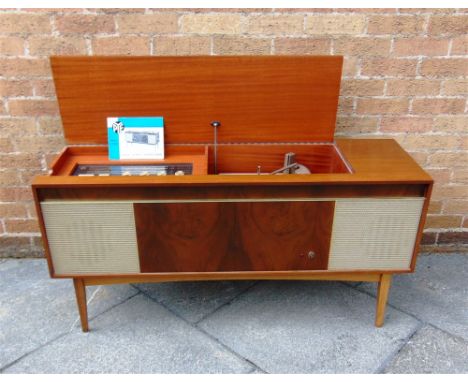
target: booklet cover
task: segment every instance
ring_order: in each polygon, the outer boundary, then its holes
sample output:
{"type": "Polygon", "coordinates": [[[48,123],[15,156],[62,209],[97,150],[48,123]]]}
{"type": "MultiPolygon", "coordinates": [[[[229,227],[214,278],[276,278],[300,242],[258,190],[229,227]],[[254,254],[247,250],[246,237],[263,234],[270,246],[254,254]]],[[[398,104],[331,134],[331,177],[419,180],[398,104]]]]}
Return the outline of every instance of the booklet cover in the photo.
{"type": "Polygon", "coordinates": [[[164,159],[164,124],[163,117],[107,117],[109,159],[115,160],[122,159],[164,159]]]}

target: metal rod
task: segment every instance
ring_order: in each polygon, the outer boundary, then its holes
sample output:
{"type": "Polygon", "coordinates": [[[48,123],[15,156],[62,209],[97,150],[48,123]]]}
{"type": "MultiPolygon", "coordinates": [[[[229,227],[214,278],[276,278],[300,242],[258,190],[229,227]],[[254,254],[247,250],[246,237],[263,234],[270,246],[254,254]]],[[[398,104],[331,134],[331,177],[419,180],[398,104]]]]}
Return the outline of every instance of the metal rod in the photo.
{"type": "Polygon", "coordinates": [[[213,121],[212,120],[211,125],[214,129],[214,139],[213,143],[214,155],[214,174],[216,174],[218,173],[217,168],[217,128],[222,124],[218,121],[213,121]]]}

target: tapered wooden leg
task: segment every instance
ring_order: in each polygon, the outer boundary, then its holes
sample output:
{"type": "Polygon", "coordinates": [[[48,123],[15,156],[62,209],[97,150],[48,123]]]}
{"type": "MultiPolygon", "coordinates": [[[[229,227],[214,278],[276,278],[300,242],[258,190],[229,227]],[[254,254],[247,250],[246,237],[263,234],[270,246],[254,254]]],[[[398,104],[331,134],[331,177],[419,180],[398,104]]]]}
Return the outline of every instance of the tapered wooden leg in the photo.
{"type": "Polygon", "coordinates": [[[85,284],[83,279],[79,278],[73,278],[74,285],[79,312],[81,323],[83,333],[84,332],[88,332],[89,328],[88,327],[87,302],[86,297],[86,289],[85,284]]]}
{"type": "Polygon", "coordinates": [[[375,327],[379,327],[383,326],[386,306],[390,287],[391,283],[392,275],[390,274],[382,274],[378,286],[377,303],[376,312],[375,327]]]}

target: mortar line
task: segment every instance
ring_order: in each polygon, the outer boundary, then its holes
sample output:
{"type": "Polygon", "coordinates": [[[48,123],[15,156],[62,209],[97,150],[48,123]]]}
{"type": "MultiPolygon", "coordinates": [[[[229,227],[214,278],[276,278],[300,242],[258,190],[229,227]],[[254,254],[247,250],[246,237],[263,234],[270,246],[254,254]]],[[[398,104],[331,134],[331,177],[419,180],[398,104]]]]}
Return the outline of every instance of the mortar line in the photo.
{"type": "MultiPolygon", "coordinates": [[[[65,336],[70,335],[71,331],[63,333],[44,343],[22,355],[16,359],[11,362],[0,368],[0,374],[2,374],[9,368],[28,356],[36,352],[42,348],[60,339],[65,336]]],[[[126,302],[141,293],[139,290],[138,293],[129,297],[126,299],[114,305],[98,314],[90,319],[89,320],[90,323],[92,321],[101,315],[126,302]]]]}
{"type": "MultiPolygon", "coordinates": [[[[172,309],[164,303],[160,301],[158,301],[150,295],[145,292],[132,284],[138,290],[144,295],[154,302],[160,305],[193,328],[213,341],[219,345],[225,350],[229,352],[235,356],[239,359],[244,361],[254,368],[266,374],[270,374],[268,373],[253,362],[238,353],[204,330],[193,323],[189,321],[172,309]]],[[[249,373],[253,371],[252,369],[249,373]]]]}

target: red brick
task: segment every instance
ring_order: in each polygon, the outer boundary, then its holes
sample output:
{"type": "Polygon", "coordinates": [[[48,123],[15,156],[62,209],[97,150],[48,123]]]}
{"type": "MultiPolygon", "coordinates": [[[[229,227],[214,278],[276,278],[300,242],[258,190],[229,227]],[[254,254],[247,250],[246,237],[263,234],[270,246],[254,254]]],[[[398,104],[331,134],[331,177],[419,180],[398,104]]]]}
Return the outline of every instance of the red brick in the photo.
{"type": "Polygon", "coordinates": [[[389,16],[385,15],[381,15],[377,16],[370,16],[367,31],[368,34],[387,35],[412,35],[422,33],[424,29],[424,17],[420,16],[409,16],[393,15],[389,16]]]}
{"type": "Polygon", "coordinates": [[[407,38],[401,39],[399,38],[394,40],[394,47],[393,51],[395,56],[443,56],[448,54],[448,50],[450,39],[439,39],[423,37],[416,37],[414,38],[407,38]]]}
{"type": "Polygon", "coordinates": [[[455,80],[447,80],[443,82],[442,87],[442,92],[440,92],[444,95],[468,95],[468,80],[464,79],[459,79],[455,80]]]}
{"type": "Polygon", "coordinates": [[[0,14],[0,33],[5,34],[27,34],[34,33],[38,34],[51,33],[51,27],[49,17],[48,15],[35,14],[23,13],[25,14],[11,13],[0,14]]]}
{"type": "Polygon", "coordinates": [[[455,136],[441,135],[426,135],[419,134],[415,135],[408,135],[404,137],[402,144],[406,149],[411,150],[415,150],[421,148],[432,150],[453,150],[459,148],[460,144],[460,138],[455,136]]]}
{"type": "Polygon", "coordinates": [[[13,153],[15,154],[0,153],[0,163],[8,163],[9,168],[22,169],[40,169],[41,165],[40,156],[36,153],[13,153]]]}
{"type": "Polygon", "coordinates": [[[357,117],[343,116],[339,115],[337,118],[336,127],[336,135],[362,134],[371,134],[377,132],[378,121],[378,117],[357,117]]]}
{"type": "Polygon", "coordinates": [[[423,61],[421,67],[420,71],[421,75],[431,77],[444,77],[448,78],[452,77],[467,76],[468,74],[468,59],[463,58],[455,58],[451,59],[428,59],[423,61]]]}
{"type": "Polygon", "coordinates": [[[244,32],[245,28],[244,16],[240,14],[230,13],[210,13],[206,14],[184,14],[181,18],[181,32],[184,33],[211,34],[238,34],[244,32]]]}
{"type": "Polygon", "coordinates": [[[386,95],[393,96],[417,96],[438,95],[440,87],[440,81],[436,80],[428,80],[424,79],[422,80],[400,79],[388,79],[387,84],[386,95]]]}
{"type": "Polygon", "coordinates": [[[18,99],[14,99],[9,101],[9,107],[11,116],[31,116],[54,115],[59,115],[58,105],[56,101],[48,100],[38,100],[18,99]]]}
{"type": "Polygon", "coordinates": [[[428,33],[435,35],[462,35],[467,33],[468,15],[452,15],[448,16],[442,15],[431,15],[429,22],[428,29],[428,33]]]}
{"type": "Polygon", "coordinates": [[[468,231],[456,231],[454,232],[440,232],[438,236],[438,243],[441,244],[467,245],[468,245],[468,231]]]}
{"type": "Polygon", "coordinates": [[[349,35],[361,34],[364,32],[366,24],[366,17],[363,15],[345,15],[329,14],[325,15],[307,15],[305,23],[305,32],[308,34],[319,35],[321,34],[334,35],[351,34],[349,35]]]}
{"type": "Polygon", "coordinates": [[[152,34],[175,33],[178,31],[178,17],[177,13],[163,12],[165,13],[145,14],[125,14],[116,16],[117,23],[121,34],[130,33],[139,33],[137,34],[145,33],[152,34]]]}
{"type": "Polygon", "coordinates": [[[0,216],[3,218],[26,218],[27,216],[27,212],[26,208],[24,204],[16,203],[0,203],[0,216]]]}
{"type": "Polygon", "coordinates": [[[86,10],[83,8],[21,8],[22,13],[23,12],[40,13],[42,14],[47,13],[51,14],[64,13],[82,13],[86,10]]]}
{"type": "Polygon", "coordinates": [[[422,237],[421,244],[424,245],[428,245],[435,244],[437,235],[437,233],[433,232],[424,232],[422,237]]]}
{"type": "Polygon", "coordinates": [[[150,50],[149,43],[149,39],[145,37],[133,36],[126,36],[122,37],[100,37],[96,38],[92,41],[93,53],[99,55],[149,55],[150,50]]]}
{"type": "Polygon", "coordinates": [[[468,185],[459,184],[457,185],[444,185],[435,183],[433,190],[432,197],[437,200],[438,199],[447,199],[464,198],[468,198],[468,185]]]}
{"type": "Polygon", "coordinates": [[[34,88],[34,95],[40,97],[47,97],[51,98],[56,96],[56,94],[53,80],[51,79],[47,79],[41,80],[43,79],[40,79],[36,80],[30,81],[34,88]]]}
{"type": "Polygon", "coordinates": [[[5,219],[4,221],[6,229],[6,232],[11,233],[34,233],[39,232],[39,227],[38,223],[36,219],[5,219]]]}
{"type": "Polygon", "coordinates": [[[361,74],[365,76],[378,76],[401,77],[413,77],[416,75],[417,59],[398,59],[378,58],[380,59],[363,60],[361,70],[361,74]]]}
{"type": "Polygon", "coordinates": [[[466,34],[461,36],[453,38],[451,51],[451,55],[462,55],[466,56],[468,53],[468,34],[467,36],[466,34]]]}
{"type": "Polygon", "coordinates": [[[49,63],[49,59],[40,59],[18,58],[13,58],[11,59],[0,59],[1,75],[5,77],[28,77],[47,76],[51,75],[49,63]]]}
{"type": "Polygon", "coordinates": [[[235,37],[226,36],[224,37],[214,37],[213,42],[213,51],[215,54],[226,55],[269,55],[271,51],[271,39],[263,38],[235,37]]]}
{"type": "Polygon", "coordinates": [[[431,131],[433,127],[433,119],[425,117],[401,117],[382,117],[380,131],[386,133],[397,132],[418,133],[431,131]]]}
{"type": "Polygon", "coordinates": [[[48,37],[50,36],[42,37],[33,36],[28,39],[30,55],[35,56],[65,55],[83,55],[87,53],[85,40],[81,37],[48,37]]]}
{"type": "Polygon", "coordinates": [[[33,88],[30,81],[24,80],[0,80],[0,97],[11,97],[32,96],[33,94],[33,88]]]}
{"type": "Polygon", "coordinates": [[[438,200],[431,200],[429,206],[428,210],[428,214],[440,214],[442,211],[442,201],[438,200]]]}
{"type": "Polygon", "coordinates": [[[428,159],[431,167],[465,167],[468,162],[468,152],[441,152],[430,155],[428,159]]]}
{"type": "Polygon", "coordinates": [[[115,31],[115,25],[113,15],[101,15],[79,14],[66,14],[64,15],[57,15],[55,22],[57,30],[62,34],[85,34],[89,35],[93,34],[114,33],[115,31]]]}
{"type": "Polygon", "coordinates": [[[412,106],[412,114],[450,114],[463,113],[465,106],[465,99],[458,99],[426,98],[423,99],[414,99],[412,106]]]}
{"type": "Polygon", "coordinates": [[[211,51],[211,38],[207,36],[159,36],[154,39],[154,55],[209,55],[211,51]]]}
{"type": "Polygon", "coordinates": [[[271,35],[278,36],[284,36],[299,35],[303,34],[304,16],[295,14],[256,14],[252,15],[249,15],[247,25],[247,32],[251,34],[271,35]]]}
{"type": "Polygon", "coordinates": [[[464,115],[453,115],[449,116],[437,116],[434,121],[434,131],[442,131],[450,133],[466,132],[468,124],[468,116],[464,115]]]}
{"type": "MultiPolygon", "coordinates": [[[[187,13],[189,12],[197,14],[198,13],[227,13],[225,12],[234,13],[260,13],[269,12],[273,11],[273,8],[149,8],[149,12],[171,12],[175,11],[187,13]]],[[[278,8],[277,12],[281,12],[278,8]]]]}
{"type": "Polygon", "coordinates": [[[345,77],[353,77],[357,74],[358,70],[359,62],[357,57],[351,57],[347,56],[349,57],[344,57],[342,72],[342,76],[345,77]]]}
{"type": "Polygon", "coordinates": [[[361,56],[385,56],[389,55],[391,42],[390,39],[384,38],[356,37],[339,37],[334,42],[334,54],[340,55],[361,56]]]}
{"type": "Polygon", "coordinates": [[[331,8],[277,8],[276,7],[275,12],[286,13],[330,13],[335,12],[335,9],[331,8]]]}
{"type": "Polygon", "coordinates": [[[450,215],[428,215],[426,221],[425,228],[460,228],[462,220],[462,216],[450,215]]]}
{"type": "Polygon", "coordinates": [[[63,136],[48,136],[25,136],[18,140],[17,145],[18,150],[21,152],[48,153],[57,153],[63,148],[65,144],[63,136]]]}
{"type": "Polygon", "coordinates": [[[444,13],[448,14],[453,13],[457,10],[456,9],[450,8],[398,8],[398,12],[404,14],[404,13],[408,13],[412,14],[417,13],[425,14],[444,13]]]}
{"type": "Polygon", "coordinates": [[[0,55],[5,56],[10,56],[23,55],[24,53],[24,42],[23,38],[17,37],[0,37],[0,55]]]}
{"type": "Polygon", "coordinates": [[[356,114],[403,114],[407,113],[409,102],[407,99],[402,99],[398,98],[394,99],[372,99],[358,99],[356,114]]]}
{"type": "Polygon", "coordinates": [[[22,134],[28,135],[29,134],[36,134],[35,119],[33,118],[16,118],[6,117],[4,118],[0,118],[0,136],[7,137],[16,137],[22,134]]]}
{"type": "Polygon", "coordinates": [[[274,42],[275,50],[275,54],[296,55],[323,55],[330,54],[331,43],[331,39],[317,38],[275,38],[274,42]]]}
{"type": "Polygon", "coordinates": [[[379,96],[383,95],[383,93],[385,82],[384,80],[370,80],[348,79],[344,79],[341,83],[340,91],[341,91],[340,95],[355,96],[379,96]]]}
{"type": "Polygon", "coordinates": [[[452,183],[468,183],[468,169],[457,169],[453,171],[452,183]]]}
{"type": "MultiPolygon", "coordinates": [[[[5,153],[10,153],[15,151],[12,141],[13,140],[9,137],[0,137],[0,152],[5,153]]],[[[1,179],[5,179],[7,178],[3,178],[1,179]]],[[[1,181],[0,184],[2,183],[1,181]]]]}
{"type": "Polygon", "coordinates": [[[42,135],[63,135],[61,119],[57,117],[41,117],[39,118],[38,119],[38,132],[42,135]]]}
{"type": "MultiPolygon", "coordinates": [[[[98,8],[94,9],[90,8],[88,10],[96,13],[109,14],[140,13],[144,13],[146,9],[142,8],[98,8]]],[[[170,11],[174,11],[170,9],[165,8],[167,9],[152,9],[155,11],[161,11],[165,10],[170,11]]]]}
{"type": "Polygon", "coordinates": [[[345,114],[353,114],[354,110],[354,98],[352,97],[345,97],[341,96],[339,97],[338,110],[338,115],[345,114]]]}
{"type": "MultiPolygon", "coordinates": [[[[412,151],[408,152],[413,159],[422,167],[426,167],[428,156],[428,154],[424,152],[418,151],[410,152],[412,151]]],[[[396,139],[400,136],[396,136],[394,138],[396,139]]]]}
{"type": "MultiPolygon", "coordinates": [[[[10,187],[0,188],[0,200],[3,202],[23,202],[32,200],[32,195],[30,187],[10,187]]],[[[1,156],[0,154],[0,159],[2,159],[1,156]]]]}
{"type": "Polygon", "coordinates": [[[0,257],[30,257],[31,255],[30,241],[30,237],[6,236],[0,236],[0,249],[1,247],[0,257]]]}
{"type": "Polygon", "coordinates": [[[443,212],[446,214],[468,214],[468,199],[448,199],[443,202],[443,212]]]}

